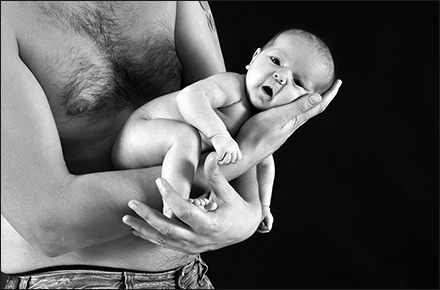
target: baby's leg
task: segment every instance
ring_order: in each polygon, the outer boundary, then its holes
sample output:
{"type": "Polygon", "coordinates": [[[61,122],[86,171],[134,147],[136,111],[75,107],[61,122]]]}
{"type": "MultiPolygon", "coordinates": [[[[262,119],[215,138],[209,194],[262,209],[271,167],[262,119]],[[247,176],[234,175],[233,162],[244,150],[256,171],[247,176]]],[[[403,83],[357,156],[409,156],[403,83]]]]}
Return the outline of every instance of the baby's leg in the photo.
{"type": "MultiPolygon", "coordinates": [[[[186,199],[188,199],[195,172],[199,161],[201,146],[200,134],[190,125],[177,121],[166,119],[158,119],[148,120],[140,118],[136,118],[129,121],[116,141],[113,149],[112,156],[116,167],[121,169],[140,168],[155,166],[162,164],[162,177],[166,179],[175,190],[181,194],[186,199]]],[[[166,216],[172,216],[168,212],[166,216]]]]}

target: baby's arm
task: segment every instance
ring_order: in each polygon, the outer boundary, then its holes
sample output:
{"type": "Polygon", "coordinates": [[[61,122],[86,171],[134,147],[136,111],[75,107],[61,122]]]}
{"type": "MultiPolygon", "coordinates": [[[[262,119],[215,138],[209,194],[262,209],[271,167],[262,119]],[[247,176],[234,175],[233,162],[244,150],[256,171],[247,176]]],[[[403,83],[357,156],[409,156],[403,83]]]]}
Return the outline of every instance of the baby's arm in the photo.
{"type": "Polygon", "coordinates": [[[270,155],[257,165],[257,177],[259,189],[260,200],[262,207],[262,215],[263,219],[258,229],[258,232],[263,233],[269,232],[272,228],[273,223],[274,219],[271,213],[270,209],[271,199],[273,187],[275,176],[275,165],[273,155],[270,155]]]}
{"type": "Polygon", "coordinates": [[[216,113],[214,109],[231,105],[239,101],[241,96],[240,91],[242,88],[240,75],[232,73],[219,74],[197,82],[185,88],[177,95],[176,99],[179,110],[184,119],[190,124],[195,127],[207,137],[211,140],[212,145],[216,151],[219,157],[219,164],[225,164],[234,163],[242,157],[238,144],[231,136],[226,126],[222,120],[216,113]]]}

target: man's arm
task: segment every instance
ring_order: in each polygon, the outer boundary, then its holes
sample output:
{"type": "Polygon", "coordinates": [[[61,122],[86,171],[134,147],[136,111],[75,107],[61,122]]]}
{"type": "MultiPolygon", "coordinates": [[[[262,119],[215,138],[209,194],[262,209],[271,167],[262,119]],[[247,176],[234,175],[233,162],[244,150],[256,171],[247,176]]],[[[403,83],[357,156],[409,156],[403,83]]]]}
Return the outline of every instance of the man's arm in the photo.
{"type": "Polygon", "coordinates": [[[177,11],[175,31],[175,38],[176,48],[178,55],[183,67],[183,81],[182,88],[194,82],[218,73],[226,71],[225,65],[213,17],[207,1],[177,1],[177,11]]]}

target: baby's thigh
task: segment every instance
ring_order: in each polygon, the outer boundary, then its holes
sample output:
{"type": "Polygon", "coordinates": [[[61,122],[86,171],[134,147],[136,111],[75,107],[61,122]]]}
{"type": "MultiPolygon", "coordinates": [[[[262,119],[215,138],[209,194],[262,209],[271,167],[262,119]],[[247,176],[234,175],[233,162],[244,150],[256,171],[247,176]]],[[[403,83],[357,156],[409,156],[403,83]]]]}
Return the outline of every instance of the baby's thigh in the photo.
{"type": "Polygon", "coordinates": [[[141,168],[161,165],[165,156],[171,147],[175,146],[183,142],[196,144],[200,142],[200,137],[197,131],[191,126],[183,122],[167,119],[147,119],[139,118],[137,119],[130,119],[115,142],[112,154],[113,161],[116,167],[123,168],[141,168]]]}

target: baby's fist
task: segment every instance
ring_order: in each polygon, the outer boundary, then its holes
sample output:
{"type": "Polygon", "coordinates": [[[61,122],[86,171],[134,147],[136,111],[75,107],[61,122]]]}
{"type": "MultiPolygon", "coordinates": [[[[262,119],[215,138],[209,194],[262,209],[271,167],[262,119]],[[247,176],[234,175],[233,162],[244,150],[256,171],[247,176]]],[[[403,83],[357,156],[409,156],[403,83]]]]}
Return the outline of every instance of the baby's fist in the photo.
{"type": "Polygon", "coordinates": [[[239,147],[235,140],[231,137],[229,133],[220,134],[214,135],[211,139],[212,144],[218,156],[219,164],[224,165],[231,164],[229,163],[234,163],[242,158],[242,155],[239,147]]]}

